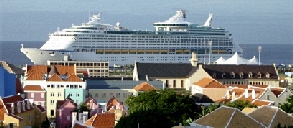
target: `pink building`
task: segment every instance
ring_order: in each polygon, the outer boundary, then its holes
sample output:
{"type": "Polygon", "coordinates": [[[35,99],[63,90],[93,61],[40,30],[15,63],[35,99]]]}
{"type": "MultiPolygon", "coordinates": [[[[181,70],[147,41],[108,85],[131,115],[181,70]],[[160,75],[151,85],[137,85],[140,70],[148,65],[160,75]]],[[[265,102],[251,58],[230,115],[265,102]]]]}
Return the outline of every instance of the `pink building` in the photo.
{"type": "Polygon", "coordinates": [[[72,116],[71,118],[72,112],[77,106],[77,105],[69,96],[64,100],[59,100],[57,101],[56,116],[56,128],[70,128],[70,127],[72,120],[72,116]]]}
{"type": "Polygon", "coordinates": [[[90,110],[90,117],[94,116],[96,113],[102,113],[102,110],[96,100],[91,97],[93,96],[91,96],[85,100],[84,104],[86,104],[88,109],[90,110]]]}
{"type": "Polygon", "coordinates": [[[46,92],[44,88],[43,88],[39,85],[27,85],[23,88],[25,89],[23,89],[27,96],[27,99],[31,100],[29,101],[35,103],[36,105],[40,105],[45,108],[46,108],[45,104],[46,98],[46,92]]]}

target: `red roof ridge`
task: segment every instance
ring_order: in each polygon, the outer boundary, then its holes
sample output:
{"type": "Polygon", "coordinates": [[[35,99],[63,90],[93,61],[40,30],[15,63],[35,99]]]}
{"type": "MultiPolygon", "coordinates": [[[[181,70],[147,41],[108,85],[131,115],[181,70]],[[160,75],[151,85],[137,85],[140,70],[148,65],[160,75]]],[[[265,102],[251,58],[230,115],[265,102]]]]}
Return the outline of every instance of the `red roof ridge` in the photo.
{"type": "Polygon", "coordinates": [[[47,81],[64,81],[55,73],[54,75],[50,77],[47,81]]]}

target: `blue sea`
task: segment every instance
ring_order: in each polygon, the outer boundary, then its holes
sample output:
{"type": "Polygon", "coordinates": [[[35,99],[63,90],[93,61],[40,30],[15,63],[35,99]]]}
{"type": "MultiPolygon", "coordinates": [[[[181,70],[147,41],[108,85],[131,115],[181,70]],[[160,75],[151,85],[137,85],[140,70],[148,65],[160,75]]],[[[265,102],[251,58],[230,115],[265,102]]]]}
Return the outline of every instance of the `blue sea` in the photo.
{"type": "MultiPolygon", "coordinates": [[[[240,46],[244,48],[244,50],[243,57],[247,59],[251,59],[254,55],[257,59],[259,54],[258,51],[258,46],[262,46],[262,49],[260,54],[261,56],[261,62],[264,64],[274,64],[272,63],[279,64],[293,64],[293,44],[240,44],[240,46]]],[[[32,63],[24,54],[20,52],[21,44],[22,44],[27,48],[39,48],[46,42],[44,41],[0,41],[0,60],[2,60],[15,65],[18,66],[21,64],[32,64],[32,63]]]]}

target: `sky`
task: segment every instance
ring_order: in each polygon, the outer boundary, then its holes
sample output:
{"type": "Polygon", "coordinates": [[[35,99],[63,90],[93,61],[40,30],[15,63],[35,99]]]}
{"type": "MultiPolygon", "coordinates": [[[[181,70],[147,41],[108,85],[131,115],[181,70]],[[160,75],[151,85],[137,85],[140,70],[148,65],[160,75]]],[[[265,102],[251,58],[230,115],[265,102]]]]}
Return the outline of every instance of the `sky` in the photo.
{"type": "Polygon", "coordinates": [[[274,0],[250,0],[246,1],[240,0],[158,0],[61,0],[1,0],[0,5],[0,41],[44,41],[48,40],[48,34],[56,31],[58,26],[61,29],[67,28],[74,24],[79,25],[84,22],[88,21],[89,14],[95,14],[102,11],[102,22],[115,25],[118,22],[129,29],[154,30],[153,22],[164,21],[174,15],[176,10],[187,10],[187,21],[203,25],[208,17],[209,13],[213,13],[214,15],[211,25],[216,28],[221,27],[231,32],[235,42],[242,44],[273,44],[284,43],[288,44],[293,43],[293,13],[293,0],[284,0],[280,1],[274,0]]]}

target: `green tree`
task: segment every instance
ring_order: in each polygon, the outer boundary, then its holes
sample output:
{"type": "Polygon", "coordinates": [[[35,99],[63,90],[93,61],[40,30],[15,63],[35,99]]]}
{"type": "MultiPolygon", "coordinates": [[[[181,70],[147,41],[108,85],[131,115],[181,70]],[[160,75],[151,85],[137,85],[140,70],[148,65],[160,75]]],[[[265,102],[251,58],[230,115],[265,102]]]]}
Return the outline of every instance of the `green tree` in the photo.
{"type": "Polygon", "coordinates": [[[195,101],[190,97],[190,93],[185,91],[183,92],[177,92],[171,89],[164,90],[149,91],[142,93],[135,97],[131,96],[125,101],[129,107],[129,111],[130,115],[126,117],[121,118],[121,119],[118,123],[117,128],[124,126],[125,127],[130,127],[137,126],[139,122],[141,128],[153,126],[156,127],[163,127],[165,126],[170,128],[170,126],[179,125],[177,124],[182,123],[187,126],[186,121],[190,118],[196,118],[200,109],[195,103],[195,101]]]}
{"type": "Polygon", "coordinates": [[[290,96],[290,97],[286,99],[287,103],[279,104],[279,108],[280,108],[287,113],[293,113],[293,95],[290,96]]]}
{"type": "Polygon", "coordinates": [[[252,105],[249,101],[245,100],[236,100],[232,102],[228,102],[223,105],[225,105],[230,107],[237,108],[241,111],[245,108],[247,107],[250,108],[257,108],[257,106],[253,104],[252,105]]]}
{"type": "Polygon", "coordinates": [[[208,114],[209,113],[213,112],[213,111],[221,106],[221,104],[211,104],[213,105],[205,106],[201,106],[201,113],[199,115],[200,117],[199,118],[208,114]]]}

